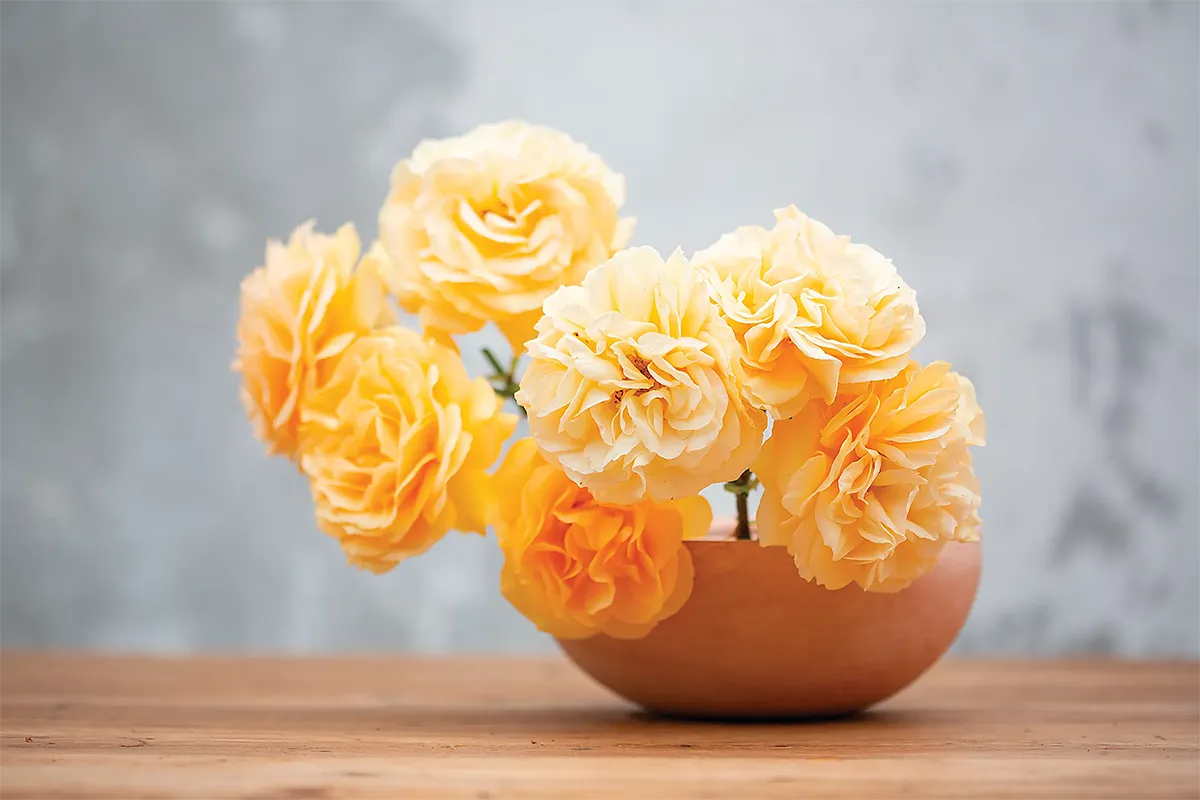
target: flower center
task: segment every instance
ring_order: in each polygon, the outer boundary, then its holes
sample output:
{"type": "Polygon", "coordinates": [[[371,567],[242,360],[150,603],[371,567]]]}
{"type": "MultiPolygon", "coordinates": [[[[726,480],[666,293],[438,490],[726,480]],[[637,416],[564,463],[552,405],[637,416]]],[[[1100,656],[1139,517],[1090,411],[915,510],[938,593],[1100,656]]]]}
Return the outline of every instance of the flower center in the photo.
{"type": "Polygon", "coordinates": [[[635,369],[639,372],[646,378],[651,381],[656,385],[661,385],[649,371],[648,367],[649,363],[644,357],[637,353],[631,353],[629,358],[635,369]]]}
{"type": "Polygon", "coordinates": [[[627,392],[632,392],[635,398],[655,389],[664,388],[663,384],[657,379],[649,369],[649,361],[637,353],[630,353],[627,357],[632,365],[646,380],[650,381],[651,386],[629,389],[622,388],[613,392],[611,398],[614,403],[619,404],[627,392]]]}

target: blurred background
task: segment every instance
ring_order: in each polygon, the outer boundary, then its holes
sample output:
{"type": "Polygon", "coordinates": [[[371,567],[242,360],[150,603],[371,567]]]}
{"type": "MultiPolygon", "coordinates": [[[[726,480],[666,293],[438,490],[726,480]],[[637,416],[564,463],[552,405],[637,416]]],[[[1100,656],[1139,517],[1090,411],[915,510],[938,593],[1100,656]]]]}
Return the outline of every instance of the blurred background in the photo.
{"type": "MultiPolygon", "coordinates": [[[[0,644],[170,651],[210,650],[551,651],[553,645],[501,599],[495,539],[453,534],[427,554],[380,578],[346,567],[336,542],[315,530],[306,485],[286,461],[266,457],[243,416],[231,367],[240,278],[261,262],[264,242],[313,217],[324,231],[351,220],[370,241],[391,168],[422,138],[460,134],[483,122],[518,117],[564,129],[625,175],[638,243],[693,252],[739,224],[770,224],[772,209],[791,203],[890,256],[918,294],[929,332],[917,356],[947,359],[976,382],[991,440],[975,457],[984,492],[985,580],[958,652],[1001,654],[1200,654],[1198,297],[1200,293],[1200,5],[1193,3],[486,3],[4,3],[0,10],[0,488],[0,644]]],[[[476,342],[467,344],[468,365],[482,375],[476,342]]],[[[714,491],[718,512],[732,513],[732,499],[714,491]]]]}

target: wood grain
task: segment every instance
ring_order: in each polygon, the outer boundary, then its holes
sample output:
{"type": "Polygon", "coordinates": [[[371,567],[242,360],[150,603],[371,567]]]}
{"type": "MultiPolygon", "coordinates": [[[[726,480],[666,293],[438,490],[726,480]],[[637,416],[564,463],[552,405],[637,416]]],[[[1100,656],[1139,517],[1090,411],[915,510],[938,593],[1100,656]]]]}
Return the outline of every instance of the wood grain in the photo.
{"type": "Polygon", "coordinates": [[[364,658],[143,658],[7,653],[0,658],[0,797],[462,797],[469,798],[530,797],[1197,797],[1200,792],[1200,665],[1194,662],[949,662],[939,665],[912,688],[867,715],[824,723],[734,725],[663,720],[643,716],[601,691],[563,660],[364,658]]]}

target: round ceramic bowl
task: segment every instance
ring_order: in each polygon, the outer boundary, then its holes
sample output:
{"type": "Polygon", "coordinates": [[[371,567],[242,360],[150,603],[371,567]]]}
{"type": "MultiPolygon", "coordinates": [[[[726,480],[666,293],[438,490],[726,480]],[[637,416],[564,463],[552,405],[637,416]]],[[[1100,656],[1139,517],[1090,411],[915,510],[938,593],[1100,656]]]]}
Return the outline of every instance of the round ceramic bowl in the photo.
{"type": "Polygon", "coordinates": [[[722,719],[790,719],[835,716],[862,710],[892,695],[915,680],[950,647],[968,616],[980,577],[980,544],[950,543],[943,550],[937,566],[906,589],[894,594],[868,593],[853,585],[833,592],[800,578],[785,547],[762,548],[756,541],[700,540],[687,542],[695,567],[694,591],[682,609],[639,640],[618,640],[603,635],[581,640],[559,640],[560,646],[578,666],[607,688],[650,711],[671,716],[722,719]]]}

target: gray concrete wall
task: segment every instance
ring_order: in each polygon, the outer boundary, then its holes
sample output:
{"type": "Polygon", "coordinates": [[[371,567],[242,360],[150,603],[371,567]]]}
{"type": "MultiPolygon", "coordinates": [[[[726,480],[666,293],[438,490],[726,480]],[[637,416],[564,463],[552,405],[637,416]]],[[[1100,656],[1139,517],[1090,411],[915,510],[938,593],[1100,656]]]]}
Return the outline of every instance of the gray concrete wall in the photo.
{"type": "Polygon", "coordinates": [[[203,649],[525,651],[552,647],[499,597],[494,541],[458,535],[382,578],[346,568],[336,544],[315,531],[305,486],[287,463],[265,457],[242,416],[231,371],[239,278],[260,262],[263,241],[312,216],[327,230],[349,219],[371,238],[390,167],[422,137],[455,134],[483,122],[517,116],[562,128],[590,145],[626,176],[640,244],[695,250],[737,224],[769,222],[772,208],[791,202],[890,255],[917,292],[930,330],[917,355],[951,360],[977,383],[992,441],[976,460],[984,488],[985,581],[960,650],[993,653],[1198,654],[1198,277],[1200,270],[1198,7],[1195,3],[1044,4],[596,3],[528,4],[6,4],[0,10],[0,300],[0,484],[0,643],[187,651],[203,649]]]}

